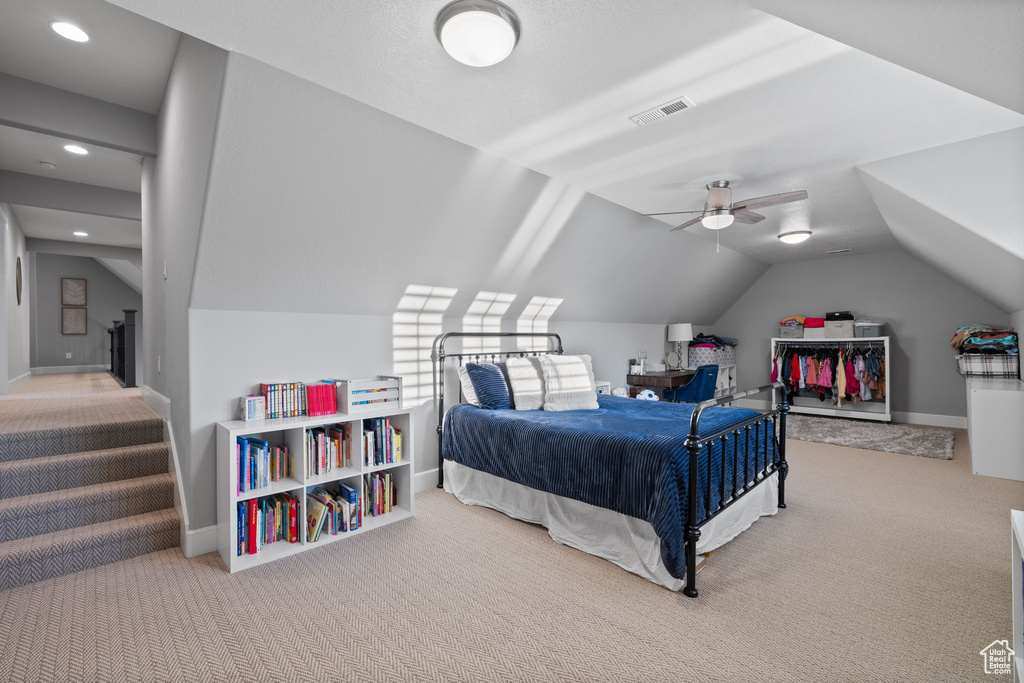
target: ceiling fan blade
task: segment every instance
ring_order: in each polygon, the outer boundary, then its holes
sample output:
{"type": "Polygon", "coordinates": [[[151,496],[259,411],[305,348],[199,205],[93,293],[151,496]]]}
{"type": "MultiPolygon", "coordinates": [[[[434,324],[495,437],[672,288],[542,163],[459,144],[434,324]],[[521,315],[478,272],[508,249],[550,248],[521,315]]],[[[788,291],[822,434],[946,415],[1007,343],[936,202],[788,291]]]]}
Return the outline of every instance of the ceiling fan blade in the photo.
{"type": "Polygon", "coordinates": [[[701,222],[702,216],[692,219],[691,220],[676,227],[669,231],[676,231],[688,227],[691,225],[701,222]]]}
{"type": "Polygon", "coordinates": [[[733,209],[754,209],[803,200],[808,198],[808,193],[804,190],[796,191],[759,197],[739,201],[733,205],[733,209]]]}
{"type": "Polygon", "coordinates": [[[687,213],[704,213],[703,209],[701,210],[679,211],[664,212],[658,213],[654,213],[642,214],[650,217],[656,216],[671,215],[687,213]]]}
{"type": "Polygon", "coordinates": [[[745,209],[741,209],[739,210],[734,210],[733,214],[736,223],[755,224],[765,219],[765,216],[759,214],[745,209]]]}

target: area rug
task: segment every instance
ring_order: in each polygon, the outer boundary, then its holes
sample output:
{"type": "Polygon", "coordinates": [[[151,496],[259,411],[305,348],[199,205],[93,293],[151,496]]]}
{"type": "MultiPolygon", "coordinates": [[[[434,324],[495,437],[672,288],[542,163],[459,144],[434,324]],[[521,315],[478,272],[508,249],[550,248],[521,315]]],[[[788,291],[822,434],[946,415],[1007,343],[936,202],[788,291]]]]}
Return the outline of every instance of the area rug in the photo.
{"type": "Polygon", "coordinates": [[[817,417],[790,414],[787,418],[787,438],[803,441],[816,442],[884,452],[905,454],[938,459],[953,459],[954,432],[946,429],[928,429],[910,426],[849,419],[817,417]]]}

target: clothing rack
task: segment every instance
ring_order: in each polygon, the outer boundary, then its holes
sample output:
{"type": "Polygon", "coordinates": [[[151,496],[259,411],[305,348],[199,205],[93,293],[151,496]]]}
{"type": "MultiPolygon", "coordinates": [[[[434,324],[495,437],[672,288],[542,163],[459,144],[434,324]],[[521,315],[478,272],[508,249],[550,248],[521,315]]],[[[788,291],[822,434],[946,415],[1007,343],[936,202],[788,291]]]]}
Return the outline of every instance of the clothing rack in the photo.
{"type": "MultiPolygon", "coordinates": [[[[817,398],[801,396],[794,397],[790,405],[790,412],[833,417],[842,417],[889,422],[892,420],[891,402],[890,361],[890,336],[881,337],[808,339],[778,338],[771,338],[771,354],[768,360],[772,360],[777,356],[788,352],[806,350],[808,356],[821,349],[842,350],[846,353],[867,352],[881,357],[884,361],[884,377],[885,389],[884,399],[847,403],[841,406],[832,405],[831,401],[820,402],[817,398]]],[[[778,393],[781,389],[773,390],[772,405],[778,404],[780,398],[778,393]]]]}

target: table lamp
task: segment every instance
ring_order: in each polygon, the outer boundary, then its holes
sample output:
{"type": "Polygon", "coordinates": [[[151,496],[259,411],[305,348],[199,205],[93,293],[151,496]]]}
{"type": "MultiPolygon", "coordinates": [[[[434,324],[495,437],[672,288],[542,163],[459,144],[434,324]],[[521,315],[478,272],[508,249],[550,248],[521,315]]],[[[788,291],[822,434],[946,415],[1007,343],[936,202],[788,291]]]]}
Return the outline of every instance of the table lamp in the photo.
{"type": "Polygon", "coordinates": [[[677,370],[681,369],[681,348],[682,342],[688,342],[693,339],[692,324],[687,323],[668,324],[668,341],[675,343],[676,350],[675,353],[676,357],[675,368],[677,370]]]}

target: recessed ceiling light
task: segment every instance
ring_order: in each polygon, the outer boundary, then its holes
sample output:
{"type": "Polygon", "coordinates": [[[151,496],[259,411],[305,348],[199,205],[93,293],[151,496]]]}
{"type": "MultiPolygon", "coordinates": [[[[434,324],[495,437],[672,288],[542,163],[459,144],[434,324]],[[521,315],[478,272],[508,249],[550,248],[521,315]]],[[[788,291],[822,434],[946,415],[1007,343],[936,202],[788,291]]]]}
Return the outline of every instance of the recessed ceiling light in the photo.
{"type": "Polygon", "coordinates": [[[48,170],[54,170],[57,166],[55,163],[47,161],[40,161],[39,164],[41,168],[48,170]]]}
{"type": "Polygon", "coordinates": [[[54,21],[49,24],[55,32],[66,39],[76,42],[85,42],[89,41],[89,35],[76,25],[70,23],[58,21],[54,21]]]}
{"type": "Polygon", "coordinates": [[[79,155],[86,155],[89,153],[87,149],[78,145],[71,144],[63,146],[65,150],[71,153],[79,155]]]}
{"type": "Polygon", "coordinates": [[[809,238],[812,233],[810,230],[799,230],[783,233],[778,235],[778,238],[785,243],[790,244],[794,244],[802,242],[809,238]]]}
{"type": "Polygon", "coordinates": [[[72,234],[79,237],[87,237],[88,233],[80,231],[76,231],[72,234]]]}
{"type": "Polygon", "coordinates": [[[446,52],[454,59],[468,66],[485,67],[501,62],[512,52],[518,42],[520,31],[519,20],[512,10],[495,0],[456,0],[440,10],[435,25],[436,36],[446,52]]]}

